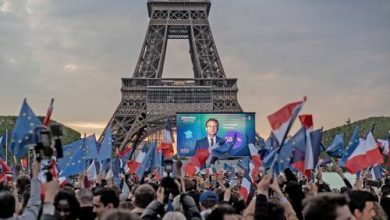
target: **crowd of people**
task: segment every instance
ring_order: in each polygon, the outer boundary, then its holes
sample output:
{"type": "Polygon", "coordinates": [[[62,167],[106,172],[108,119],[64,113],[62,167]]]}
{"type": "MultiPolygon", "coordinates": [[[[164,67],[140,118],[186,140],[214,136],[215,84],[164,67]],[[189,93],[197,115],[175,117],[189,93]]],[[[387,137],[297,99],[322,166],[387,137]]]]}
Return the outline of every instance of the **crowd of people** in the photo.
{"type": "Polygon", "coordinates": [[[32,165],[31,175],[19,175],[15,181],[8,181],[4,180],[1,184],[0,199],[0,219],[19,219],[28,220],[32,219],[53,220],[61,219],[72,220],[76,219],[85,220],[93,219],[112,220],[154,219],[173,220],[182,220],[186,219],[199,220],[268,219],[272,220],[285,219],[325,220],[332,219],[342,220],[355,219],[387,219],[390,214],[390,178],[384,177],[380,185],[376,186],[369,184],[370,177],[369,173],[363,173],[353,185],[345,178],[340,167],[338,172],[346,185],[339,189],[331,189],[327,183],[323,181],[321,169],[317,173],[313,181],[300,178],[287,168],[280,176],[274,176],[265,173],[257,178],[252,190],[247,198],[243,198],[240,190],[242,174],[237,172],[237,181],[232,182],[228,181],[229,172],[222,171],[212,174],[198,174],[192,177],[186,177],[179,174],[174,178],[168,175],[158,180],[153,174],[147,173],[141,181],[131,175],[122,176],[125,187],[116,185],[112,179],[103,179],[101,175],[93,183],[85,181],[85,173],[81,173],[73,184],[68,183],[60,186],[58,179],[42,183],[38,178],[40,170],[40,164],[35,161],[32,165]]]}

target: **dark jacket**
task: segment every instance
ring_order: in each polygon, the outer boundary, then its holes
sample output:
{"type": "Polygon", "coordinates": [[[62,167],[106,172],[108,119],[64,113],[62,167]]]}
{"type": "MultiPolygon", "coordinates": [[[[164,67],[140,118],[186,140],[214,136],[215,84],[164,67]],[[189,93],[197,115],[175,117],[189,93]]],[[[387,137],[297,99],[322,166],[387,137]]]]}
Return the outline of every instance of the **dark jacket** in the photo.
{"type": "Polygon", "coordinates": [[[84,220],[94,220],[96,218],[96,214],[93,212],[93,208],[92,206],[89,206],[85,207],[81,207],[79,213],[79,217],[77,218],[84,220]]]}
{"type": "MultiPolygon", "coordinates": [[[[180,202],[184,210],[184,214],[186,217],[186,219],[195,220],[200,220],[202,219],[199,211],[192,197],[186,194],[182,194],[181,196],[180,194],[180,202]]],[[[164,215],[165,214],[164,205],[160,202],[157,200],[155,200],[149,204],[145,209],[141,216],[141,219],[144,220],[161,219],[164,215]]]]}
{"type": "Polygon", "coordinates": [[[200,220],[202,219],[198,208],[197,207],[194,200],[191,196],[186,194],[182,194],[180,198],[181,203],[183,207],[185,216],[186,216],[186,219],[195,220],[200,220]]]}
{"type": "MultiPolygon", "coordinates": [[[[211,147],[210,145],[209,147],[209,142],[207,137],[200,139],[196,142],[194,152],[197,153],[195,152],[199,149],[207,149],[211,147]]],[[[216,137],[216,143],[214,144],[222,142],[224,139],[217,136],[216,137]]]]}
{"type": "Polygon", "coordinates": [[[154,200],[146,207],[141,216],[141,219],[144,220],[149,220],[161,219],[161,217],[165,214],[164,209],[164,204],[157,200],[154,200]]]}
{"type": "Polygon", "coordinates": [[[269,219],[268,210],[268,201],[266,196],[262,194],[260,194],[256,196],[255,217],[254,215],[255,219],[257,219],[265,220],[269,219]]]}

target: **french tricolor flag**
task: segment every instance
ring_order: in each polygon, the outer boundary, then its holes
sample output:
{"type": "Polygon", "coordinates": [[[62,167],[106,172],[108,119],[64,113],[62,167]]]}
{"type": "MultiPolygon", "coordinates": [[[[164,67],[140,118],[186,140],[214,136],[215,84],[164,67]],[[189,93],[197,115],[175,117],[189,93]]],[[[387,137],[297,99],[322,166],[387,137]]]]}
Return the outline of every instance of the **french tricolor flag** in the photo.
{"type": "Polygon", "coordinates": [[[279,143],[279,145],[281,145],[290,129],[299,112],[303,106],[306,101],[306,95],[302,101],[301,101],[290,103],[280,109],[276,112],[268,116],[268,119],[271,125],[273,134],[274,134],[279,143]]]}
{"type": "Polygon", "coordinates": [[[313,121],[313,116],[311,115],[301,115],[300,114],[299,119],[303,127],[305,127],[306,131],[306,145],[305,152],[304,169],[304,173],[306,176],[311,177],[312,172],[311,172],[315,167],[318,161],[318,157],[320,152],[320,147],[322,136],[322,129],[320,130],[313,131],[314,124],[313,121]],[[312,136],[316,137],[313,140],[312,136]]]}
{"type": "Polygon", "coordinates": [[[216,162],[211,160],[216,157],[212,157],[212,151],[219,147],[219,143],[215,143],[215,144],[208,149],[209,148],[201,148],[196,150],[195,154],[187,163],[183,165],[183,170],[187,175],[191,177],[197,172],[204,168],[206,163],[212,164],[216,162]]]}
{"type": "Polygon", "coordinates": [[[51,114],[52,116],[53,108],[54,98],[52,98],[48,109],[45,117],[42,124],[44,125],[42,126],[48,127],[50,122],[51,114]]]}
{"type": "Polygon", "coordinates": [[[247,175],[246,174],[245,178],[242,179],[241,187],[240,188],[240,192],[245,202],[247,202],[248,196],[250,194],[251,188],[251,184],[252,184],[249,176],[247,175]]]}
{"type": "Polygon", "coordinates": [[[260,176],[260,167],[255,166],[253,162],[251,161],[249,164],[249,172],[251,180],[253,184],[256,184],[256,178],[259,174],[260,176]]]}
{"type": "Polygon", "coordinates": [[[185,174],[190,177],[194,176],[194,175],[198,170],[196,166],[192,160],[189,160],[188,162],[184,164],[182,168],[185,174]]]}
{"type": "Polygon", "coordinates": [[[249,164],[250,176],[251,174],[252,181],[255,185],[255,179],[258,174],[260,174],[260,167],[261,167],[263,163],[260,156],[258,152],[259,151],[257,147],[252,143],[251,142],[248,146],[250,153],[251,157],[251,161],[249,164]]]}
{"type": "Polygon", "coordinates": [[[127,164],[129,172],[129,173],[134,174],[135,174],[137,170],[140,166],[142,162],[146,156],[148,149],[145,145],[142,149],[137,156],[136,160],[134,161],[128,161],[127,164]]]}
{"type": "Polygon", "coordinates": [[[3,181],[4,178],[8,179],[7,177],[7,173],[11,173],[12,172],[10,168],[6,163],[6,162],[0,159],[0,181],[3,181]]]}
{"type": "Polygon", "coordinates": [[[289,143],[291,143],[292,149],[291,161],[290,162],[294,168],[295,168],[304,174],[305,172],[305,161],[306,157],[307,139],[307,132],[305,127],[303,127],[298,130],[294,136],[289,139],[289,143]]]}
{"type": "Polygon", "coordinates": [[[96,168],[95,161],[93,160],[89,167],[87,169],[87,175],[88,181],[96,181],[97,177],[97,172],[96,168]]]}
{"type": "Polygon", "coordinates": [[[165,121],[165,126],[163,132],[163,136],[162,141],[159,147],[160,150],[162,151],[164,158],[172,158],[174,154],[173,144],[174,140],[173,138],[171,126],[170,121],[169,119],[165,121]]]}
{"type": "Polygon", "coordinates": [[[118,148],[115,149],[116,153],[118,157],[122,158],[127,156],[127,154],[129,154],[132,149],[133,149],[131,144],[128,144],[122,151],[118,148]]]}
{"type": "Polygon", "coordinates": [[[310,177],[311,175],[311,171],[314,167],[315,165],[312,163],[314,162],[313,157],[312,143],[311,142],[310,134],[313,130],[314,124],[312,115],[301,115],[300,114],[299,119],[303,127],[305,127],[306,131],[306,139],[305,154],[304,167],[304,171],[305,175],[310,177]]]}
{"type": "Polygon", "coordinates": [[[253,143],[249,143],[251,144],[248,144],[248,146],[250,153],[253,165],[256,167],[260,167],[262,166],[262,162],[259,152],[258,154],[259,150],[253,143]]]}
{"type": "Polygon", "coordinates": [[[210,159],[210,150],[206,148],[204,149],[197,149],[196,153],[195,154],[187,163],[183,165],[183,170],[187,175],[191,177],[203,167],[206,163],[206,161],[210,159]]]}
{"type": "Polygon", "coordinates": [[[345,164],[345,168],[351,173],[355,173],[360,170],[367,168],[376,164],[382,164],[383,162],[383,157],[377,144],[373,136],[372,132],[369,132],[366,137],[366,139],[361,138],[357,147],[356,148],[348,158],[345,164]]]}
{"type": "Polygon", "coordinates": [[[378,139],[377,141],[377,145],[379,146],[381,150],[384,155],[389,155],[389,141],[387,140],[378,139]]]}
{"type": "Polygon", "coordinates": [[[302,126],[306,128],[307,131],[313,131],[313,127],[314,125],[313,120],[313,116],[308,114],[304,115],[299,115],[299,119],[301,123],[302,126]]]}
{"type": "Polygon", "coordinates": [[[59,180],[59,184],[60,188],[63,188],[68,182],[67,178],[65,177],[60,177],[59,180]]]}
{"type": "Polygon", "coordinates": [[[58,169],[56,161],[52,160],[50,166],[50,171],[52,175],[54,178],[58,178],[59,176],[59,169],[58,169]]]}

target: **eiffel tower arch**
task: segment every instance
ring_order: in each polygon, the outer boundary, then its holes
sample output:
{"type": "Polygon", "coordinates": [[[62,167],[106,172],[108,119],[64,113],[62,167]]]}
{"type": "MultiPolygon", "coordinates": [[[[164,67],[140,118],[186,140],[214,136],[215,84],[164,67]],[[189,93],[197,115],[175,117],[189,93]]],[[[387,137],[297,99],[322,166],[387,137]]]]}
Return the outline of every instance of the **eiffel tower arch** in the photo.
{"type": "Polygon", "coordinates": [[[164,120],[168,117],[175,128],[176,112],[209,112],[220,113],[243,112],[237,98],[238,87],[236,78],[227,78],[221,62],[211,30],[208,17],[212,3],[208,0],[149,0],[147,4],[149,19],[149,24],[137,64],[131,78],[122,78],[122,84],[121,88],[122,98],[112,117],[109,122],[113,128],[113,146],[122,149],[130,144],[134,149],[148,136],[164,128],[164,120]],[[194,78],[162,78],[167,45],[169,39],[187,39],[190,47],[189,51],[192,63],[194,78]]]}

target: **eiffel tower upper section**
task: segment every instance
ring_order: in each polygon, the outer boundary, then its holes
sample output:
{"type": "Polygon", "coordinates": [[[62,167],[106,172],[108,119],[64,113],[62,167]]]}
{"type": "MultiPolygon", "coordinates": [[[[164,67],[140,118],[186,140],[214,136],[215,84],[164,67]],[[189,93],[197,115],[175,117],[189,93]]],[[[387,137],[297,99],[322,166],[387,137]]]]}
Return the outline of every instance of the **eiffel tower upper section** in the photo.
{"type": "Polygon", "coordinates": [[[168,39],[189,39],[191,60],[193,65],[194,78],[226,78],[224,70],[216,48],[209,24],[208,17],[211,5],[210,1],[204,0],[181,1],[179,0],[166,1],[160,0],[150,0],[148,3],[148,11],[150,19],[149,25],[140,55],[140,56],[132,78],[161,78],[162,75],[168,39]]]}
{"type": "Polygon", "coordinates": [[[237,100],[237,78],[227,78],[217,51],[208,18],[211,5],[210,0],[149,0],[147,4],[149,19],[149,23],[138,61],[135,68],[132,78],[122,78],[122,97],[121,101],[110,121],[113,127],[113,142],[115,147],[123,148],[127,145],[137,146],[144,138],[164,128],[164,119],[169,118],[174,124],[176,112],[243,112],[237,100]],[[188,40],[190,58],[192,63],[194,78],[162,78],[167,46],[169,39],[179,39],[188,40]]]}

